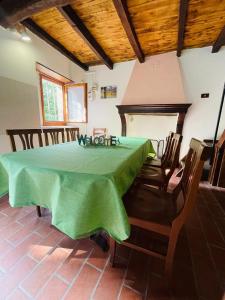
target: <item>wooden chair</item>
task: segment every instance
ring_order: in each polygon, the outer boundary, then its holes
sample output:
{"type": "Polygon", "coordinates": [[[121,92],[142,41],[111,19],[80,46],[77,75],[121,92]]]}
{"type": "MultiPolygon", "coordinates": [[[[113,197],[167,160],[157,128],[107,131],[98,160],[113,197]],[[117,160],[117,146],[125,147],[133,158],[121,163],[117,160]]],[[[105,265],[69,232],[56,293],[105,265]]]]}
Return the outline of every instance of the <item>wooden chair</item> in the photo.
{"type": "Polygon", "coordinates": [[[9,135],[12,149],[13,152],[16,152],[17,150],[15,138],[15,136],[18,136],[20,138],[23,148],[23,150],[31,149],[34,148],[34,135],[37,135],[38,139],[39,146],[41,147],[43,146],[42,137],[42,130],[40,129],[9,129],[7,130],[6,131],[7,135],[9,135]]]}
{"type": "MultiPolygon", "coordinates": [[[[15,138],[15,136],[18,136],[20,138],[23,148],[23,150],[32,149],[34,148],[34,135],[37,135],[38,139],[39,146],[41,147],[43,146],[42,137],[42,130],[40,129],[9,129],[7,130],[6,131],[7,135],[9,135],[12,149],[13,152],[16,152],[17,150],[15,138]]],[[[36,206],[38,216],[41,217],[41,210],[40,206],[36,206]]]]}
{"type": "MultiPolygon", "coordinates": [[[[166,192],[155,189],[144,185],[138,187],[133,187],[124,197],[124,203],[131,227],[131,237],[122,243],[128,247],[152,256],[156,257],[165,261],[165,275],[170,282],[171,277],[175,251],[177,242],[181,229],[188,219],[191,213],[197,199],[197,193],[204,163],[207,159],[210,151],[206,144],[193,138],[190,145],[183,174],[179,183],[171,194],[166,192]],[[141,233],[144,229],[155,237],[154,243],[148,243],[148,250],[146,247],[146,239],[145,246],[135,243],[135,240],[132,240],[132,232],[135,227],[141,233]],[[162,249],[158,252],[157,243],[163,239],[167,240],[167,247],[163,253],[162,249]]],[[[113,266],[115,262],[116,246],[116,242],[110,238],[111,258],[111,262],[113,266]]]]}
{"type": "Polygon", "coordinates": [[[106,128],[94,128],[93,131],[93,136],[106,136],[107,130],[106,128]]]}
{"type": "Polygon", "coordinates": [[[64,144],[65,140],[64,131],[64,128],[46,128],[42,130],[44,131],[43,132],[45,137],[45,145],[48,146],[49,146],[49,141],[52,145],[59,144],[60,142],[60,137],[61,135],[61,140],[64,144]]]}
{"type": "MultiPolygon", "coordinates": [[[[170,132],[167,138],[166,139],[166,146],[164,154],[163,154],[161,159],[157,157],[158,158],[152,159],[147,159],[144,164],[144,165],[148,166],[159,167],[166,167],[166,165],[168,161],[169,156],[171,152],[172,138],[174,134],[173,132],[170,132]]],[[[157,152],[158,154],[158,151],[157,152]]]]}
{"type": "Polygon", "coordinates": [[[221,187],[225,187],[225,129],[224,131],[217,143],[215,145],[212,165],[210,171],[209,177],[209,181],[212,185],[221,187]]]}
{"type": "Polygon", "coordinates": [[[174,132],[171,140],[170,145],[168,148],[166,156],[163,160],[163,163],[161,167],[154,167],[146,165],[143,166],[138,176],[137,177],[137,182],[146,184],[150,185],[166,190],[170,179],[176,168],[178,164],[180,148],[182,140],[182,136],[179,134],[175,133],[174,132]]]}
{"type": "Polygon", "coordinates": [[[78,140],[77,139],[77,136],[79,136],[79,128],[65,128],[66,132],[67,140],[67,142],[74,141],[78,140]]]}

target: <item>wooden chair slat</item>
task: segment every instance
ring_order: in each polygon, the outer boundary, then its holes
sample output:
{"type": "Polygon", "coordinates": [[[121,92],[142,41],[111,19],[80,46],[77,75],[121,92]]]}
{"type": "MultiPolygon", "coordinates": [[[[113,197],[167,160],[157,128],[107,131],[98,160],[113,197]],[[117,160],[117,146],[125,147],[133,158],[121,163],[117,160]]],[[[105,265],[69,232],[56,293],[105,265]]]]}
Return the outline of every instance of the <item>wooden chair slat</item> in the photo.
{"type": "Polygon", "coordinates": [[[166,190],[170,179],[176,168],[178,164],[179,158],[180,148],[182,140],[182,136],[180,134],[174,133],[173,133],[168,145],[166,156],[164,157],[163,162],[160,168],[156,167],[152,167],[151,165],[144,165],[140,172],[139,176],[137,178],[137,182],[152,185],[158,187],[158,188],[166,190]]]}
{"type": "Polygon", "coordinates": [[[65,128],[66,132],[67,140],[67,142],[74,141],[78,140],[77,139],[77,136],[79,136],[79,128],[65,128]]]}
{"type": "Polygon", "coordinates": [[[7,130],[6,131],[7,135],[9,135],[12,149],[13,152],[17,152],[17,148],[15,140],[15,136],[17,136],[20,138],[23,148],[23,150],[30,149],[34,148],[34,144],[33,141],[34,135],[37,135],[38,137],[38,143],[41,148],[43,146],[42,137],[42,130],[40,129],[9,129],[7,130]]]}
{"type": "Polygon", "coordinates": [[[45,138],[45,145],[48,146],[49,146],[50,142],[53,145],[61,143],[59,139],[61,134],[61,139],[63,144],[65,141],[64,128],[44,128],[43,131],[45,138]]]}
{"type": "Polygon", "coordinates": [[[225,171],[225,129],[224,131],[217,143],[215,145],[214,153],[213,158],[213,162],[210,171],[209,177],[209,181],[212,185],[216,186],[225,187],[225,181],[224,177],[225,171]]]}

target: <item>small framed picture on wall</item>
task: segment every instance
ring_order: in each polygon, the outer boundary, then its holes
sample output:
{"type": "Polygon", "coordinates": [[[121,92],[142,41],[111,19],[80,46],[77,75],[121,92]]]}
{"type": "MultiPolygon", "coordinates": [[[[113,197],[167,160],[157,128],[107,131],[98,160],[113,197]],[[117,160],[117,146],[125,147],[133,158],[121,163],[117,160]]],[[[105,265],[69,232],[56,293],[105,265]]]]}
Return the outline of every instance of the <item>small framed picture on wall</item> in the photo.
{"type": "Polygon", "coordinates": [[[108,99],[117,98],[117,86],[113,85],[111,86],[109,86],[101,87],[101,99],[108,99]]]}

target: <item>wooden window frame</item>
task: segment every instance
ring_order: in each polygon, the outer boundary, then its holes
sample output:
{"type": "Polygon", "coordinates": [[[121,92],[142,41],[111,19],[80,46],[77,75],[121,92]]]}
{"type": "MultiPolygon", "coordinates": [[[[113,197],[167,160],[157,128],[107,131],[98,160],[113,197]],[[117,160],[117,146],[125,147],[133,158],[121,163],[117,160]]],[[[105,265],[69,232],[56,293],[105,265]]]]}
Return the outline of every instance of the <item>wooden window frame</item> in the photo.
{"type": "Polygon", "coordinates": [[[67,103],[67,90],[68,86],[83,86],[84,88],[84,94],[85,98],[84,102],[84,106],[86,110],[85,117],[85,121],[77,122],[73,121],[69,121],[68,118],[68,113],[66,113],[66,118],[67,116],[66,122],[70,124],[87,123],[88,121],[88,106],[87,97],[88,99],[87,94],[87,83],[69,83],[64,85],[65,89],[65,95],[66,112],[68,112],[67,103]]]}
{"type": "Polygon", "coordinates": [[[67,122],[66,121],[66,114],[65,91],[65,87],[64,83],[46,75],[42,73],[39,74],[40,80],[40,86],[41,100],[42,118],[42,125],[45,126],[65,126],[67,122]],[[63,115],[64,121],[48,121],[45,119],[44,104],[44,96],[43,92],[42,79],[45,79],[61,86],[62,87],[63,99],[63,115]]]}
{"type": "Polygon", "coordinates": [[[36,69],[39,73],[40,92],[41,104],[42,126],[66,126],[69,122],[69,124],[86,123],[88,122],[88,111],[87,90],[87,83],[80,83],[76,84],[71,80],[52,70],[38,63],[36,63],[36,69]],[[44,104],[44,97],[43,90],[42,79],[45,79],[61,86],[62,87],[63,95],[63,115],[64,121],[48,121],[45,119],[44,104]],[[83,86],[84,88],[84,94],[85,98],[84,101],[84,105],[86,112],[85,117],[85,121],[80,122],[70,121],[68,119],[67,95],[67,92],[68,86],[72,86],[70,85],[83,86]]]}

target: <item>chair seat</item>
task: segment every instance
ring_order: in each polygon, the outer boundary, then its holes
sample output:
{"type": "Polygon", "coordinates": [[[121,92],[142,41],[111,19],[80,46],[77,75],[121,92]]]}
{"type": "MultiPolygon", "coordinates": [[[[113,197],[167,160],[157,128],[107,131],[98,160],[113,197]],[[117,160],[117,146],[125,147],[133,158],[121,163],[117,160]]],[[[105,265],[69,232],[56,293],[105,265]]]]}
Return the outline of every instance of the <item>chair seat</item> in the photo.
{"type": "Polygon", "coordinates": [[[163,169],[155,167],[146,167],[144,166],[141,170],[137,177],[137,180],[145,184],[150,184],[158,186],[163,186],[165,182],[165,174],[163,169]]]}
{"type": "Polygon", "coordinates": [[[176,205],[173,199],[173,194],[162,191],[142,185],[137,188],[135,188],[129,193],[124,197],[124,202],[125,208],[129,218],[134,218],[142,220],[170,226],[172,222],[177,215],[176,209],[176,205]]]}
{"type": "Polygon", "coordinates": [[[144,165],[148,166],[157,167],[161,167],[162,165],[161,159],[156,158],[154,159],[147,159],[144,163],[144,165]]]}

